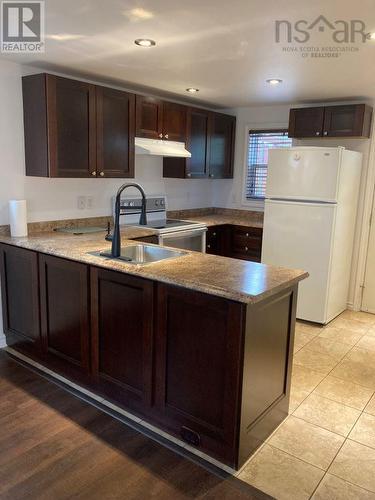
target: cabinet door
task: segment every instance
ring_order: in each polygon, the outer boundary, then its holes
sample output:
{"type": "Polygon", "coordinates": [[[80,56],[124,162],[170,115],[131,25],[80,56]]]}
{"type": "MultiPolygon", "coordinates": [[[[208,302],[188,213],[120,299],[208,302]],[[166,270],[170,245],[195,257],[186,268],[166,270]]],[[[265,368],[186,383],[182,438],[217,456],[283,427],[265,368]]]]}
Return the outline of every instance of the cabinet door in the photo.
{"type": "Polygon", "coordinates": [[[210,147],[209,172],[209,177],[214,178],[233,178],[233,159],[234,151],[235,129],[235,117],[223,114],[215,113],[211,113],[211,120],[210,147]]]}
{"type": "Polygon", "coordinates": [[[96,171],[96,143],[95,86],[87,83],[59,77],[52,75],[46,75],[47,83],[48,143],[49,150],[50,172],[50,177],[91,177],[92,173],[96,171]]]}
{"type": "Polygon", "coordinates": [[[36,252],[15,247],[8,245],[0,244],[0,262],[1,284],[4,329],[7,339],[7,344],[29,354],[36,354],[40,353],[41,347],[40,335],[38,261],[36,252]]]}
{"type": "Polygon", "coordinates": [[[185,142],[186,138],[186,107],[182,105],[170,102],[165,101],[163,104],[163,139],[175,141],[185,142]]]}
{"type": "Polygon", "coordinates": [[[357,105],[353,105],[333,106],[325,108],[324,127],[323,135],[330,137],[342,137],[369,136],[369,126],[365,126],[366,118],[366,105],[362,104],[357,105]]]}
{"type": "Polygon", "coordinates": [[[95,268],[91,268],[91,277],[92,373],[99,391],[128,408],[141,412],[151,406],[152,363],[153,349],[153,282],[116,272],[95,268]]]}
{"type": "Polygon", "coordinates": [[[135,95],[117,90],[103,87],[96,87],[97,138],[97,169],[96,174],[100,177],[119,177],[123,178],[134,177],[134,142],[135,95]]]}
{"type": "Polygon", "coordinates": [[[151,97],[136,95],[136,136],[141,137],[155,139],[161,139],[163,131],[163,119],[162,115],[163,111],[162,101],[151,97]]]}
{"type": "Polygon", "coordinates": [[[89,370],[89,324],[88,267],[84,264],[42,254],[39,255],[42,342],[47,361],[59,370],[74,375],[79,373],[88,374],[89,370]]]}
{"type": "Polygon", "coordinates": [[[158,284],[158,315],[156,337],[155,398],[156,409],[160,414],[163,423],[170,431],[202,451],[208,451],[226,463],[234,463],[239,387],[239,375],[241,359],[242,305],[231,301],[178,287],[158,284]]]}
{"type": "Polygon", "coordinates": [[[191,158],[186,159],[187,167],[187,176],[194,178],[202,178],[208,176],[209,160],[209,120],[210,114],[208,111],[189,107],[187,115],[187,130],[186,147],[191,154],[191,158]]]}
{"type": "Polygon", "coordinates": [[[222,226],[213,226],[208,228],[206,235],[206,252],[210,254],[219,255],[223,256],[227,255],[228,238],[227,238],[229,229],[230,231],[230,226],[220,225],[222,226]]]}
{"type": "Polygon", "coordinates": [[[290,109],[289,124],[288,137],[294,138],[321,137],[323,133],[324,107],[315,107],[311,108],[306,108],[290,109]]]}

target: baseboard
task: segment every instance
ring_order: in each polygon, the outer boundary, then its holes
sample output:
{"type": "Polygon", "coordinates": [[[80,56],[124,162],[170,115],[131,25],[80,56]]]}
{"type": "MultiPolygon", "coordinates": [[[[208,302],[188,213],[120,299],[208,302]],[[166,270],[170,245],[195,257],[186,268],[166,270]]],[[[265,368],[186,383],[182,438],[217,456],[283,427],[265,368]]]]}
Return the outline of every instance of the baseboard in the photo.
{"type": "Polygon", "coordinates": [[[217,475],[221,471],[232,476],[237,476],[239,472],[200,451],[184,442],[154,426],[148,422],[136,417],[115,404],[73,382],[61,375],[49,369],[37,362],[10,347],[6,347],[5,351],[13,357],[19,360],[37,371],[46,375],[51,381],[54,380],[58,385],[62,385],[65,389],[101,410],[120,420],[141,433],[180,454],[198,463],[217,475]]]}

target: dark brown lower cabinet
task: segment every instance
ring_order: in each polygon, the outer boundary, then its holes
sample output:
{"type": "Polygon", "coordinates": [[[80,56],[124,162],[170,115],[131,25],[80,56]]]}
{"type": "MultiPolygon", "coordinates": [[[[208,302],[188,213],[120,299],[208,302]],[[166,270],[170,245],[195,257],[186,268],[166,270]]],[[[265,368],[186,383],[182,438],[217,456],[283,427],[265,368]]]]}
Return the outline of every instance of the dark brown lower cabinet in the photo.
{"type": "Polygon", "coordinates": [[[14,347],[27,354],[38,355],[41,351],[40,320],[39,309],[38,255],[36,252],[19,248],[4,244],[0,244],[0,263],[3,318],[4,329],[8,345],[14,347]]]}
{"type": "Polygon", "coordinates": [[[92,338],[91,342],[92,356],[92,370],[94,385],[99,391],[128,408],[133,409],[141,413],[151,406],[152,392],[153,325],[153,282],[143,279],[116,272],[93,267],[91,271],[91,318],[92,338]]]}
{"type": "Polygon", "coordinates": [[[297,286],[288,288],[256,303],[246,304],[180,287],[160,283],[119,272],[96,267],[7,245],[0,244],[0,264],[4,323],[8,345],[72,380],[82,382],[92,390],[180,439],[198,450],[234,468],[240,468],[256,448],[260,446],[288,414],[293,349],[297,286]]]}
{"type": "Polygon", "coordinates": [[[170,431],[191,444],[210,452],[227,462],[232,462],[235,454],[235,445],[236,423],[238,419],[239,401],[238,389],[240,376],[240,366],[242,335],[243,308],[240,304],[216,297],[173,286],[158,285],[158,312],[156,338],[155,403],[163,421],[170,431]]]}
{"type": "Polygon", "coordinates": [[[209,227],[206,236],[206,252],[210,254],[218,255],[257,262],[261,262],[262,238],[263,231],[262,228],[240,226],[234,225],[220,225],[209,227]]]}
{"type": "Polygon", "coordinates": [[[230,237],[230,242],[229,246],[230,250],[230,257],[258,262],[261,261],[262,237],[263,232],[262,228],[256,228],[240,226],[234,226],[231,226],[230,237]]]}
{"type": "Polygon", "coordinates": [[[223,256],[228,256],[229,252],[229,245],[228,247],[229,238],[230,226],[227,225],[209,226],[206,235],[206,253],[223,256]]]}
{"type": "Polygon", "coordinates": [[[71,261],[61,258],[40,254],[39,259],[42,343],[43,351],[48,363],[69,375],[76,377],[88,377],[90,366],[90,356],[89,347],[90,343],[89,292],[89,268],[85,264],[71,261]]]}
{"type": "Polygon", "coordinates": [[[288,413],[296,299],[297,289],[289,289],[257,305],[247,305],[174,286],[158,285],[157,302],[157,325],[155,337],[156,362],[155,371],[155,406],[164,428],[196,448],[235,468],[240,467],[254,450],[263,442],[288,413]]]}

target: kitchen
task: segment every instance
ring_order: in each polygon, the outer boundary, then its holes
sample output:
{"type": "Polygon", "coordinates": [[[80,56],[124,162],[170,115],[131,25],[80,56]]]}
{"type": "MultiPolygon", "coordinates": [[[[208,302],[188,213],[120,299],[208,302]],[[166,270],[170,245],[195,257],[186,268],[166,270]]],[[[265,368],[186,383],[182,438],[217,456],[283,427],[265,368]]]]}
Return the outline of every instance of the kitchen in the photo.
{"type": "MultiPolygon", "coordinates": [[[[122,19],[128,30],[124,52],[130,68],[127,74],[118,62],[103,58],[101,70],[79,60],[94,39],[58,23],[64,18],[56,2],[45,4],[47,19],[45,55],[5,55],[0,61],[2,179],[0,187],[0,242],[4,336],[0,336],[4,412],[1,418],[4,449],[1,495],[8,498],[67,496],[145,498],[153,491],[166,498],[236,495],[240,498],[370,498],[375,490],[371,470],[374,447],[374,408],[373,331],[375,319],[371,305],[371,216],[374,185],[371,90],[346,88],[317,89],[304,78],[298,91],[291,88],[285,68],[262,69],[262,95],[245,98],[223,80],[209,93],[209,74],[187,78],[181,90],[157,76],[157,64],[165,58],[162,33],[152,24],[163,16],[165,5],[122,6],[122,19]],[[143,457],[132,447],[134,442],[151,451],[143,457]],[[139,69],[137,62],[154,67],[154,75],[139,69]],[[52,438],[61,424],[69,437],[52,438]],[[67,444],[72,433],[82,445],[67,444]],[[163,469],[163,459],[169,462],[170,473],[163,469]],[[57,476],[53,469],[56,465],[65,473],[57,476]],[[228,96],[220,98],[224,82],[228,96]],[[146,40],[144,29],[155,37],[146,40]]],[[[243,42],[238,58],[246,58],[250,47],[243,42]]],[[[183,14],[176,8],[176,20],[192,15],[188,8],[183,14]]],[[[107,50],[116,41],[107,34],[107,50]]],[[[371,39],[362,52],[374,50],[371,39]]],[[[96,16],[87,5],[91,24],[96,16]]],[[[177,49],[174,64],[180,68],[177,49]]],[[[229,15],[228,6],[219,15],[229,15]]]]}

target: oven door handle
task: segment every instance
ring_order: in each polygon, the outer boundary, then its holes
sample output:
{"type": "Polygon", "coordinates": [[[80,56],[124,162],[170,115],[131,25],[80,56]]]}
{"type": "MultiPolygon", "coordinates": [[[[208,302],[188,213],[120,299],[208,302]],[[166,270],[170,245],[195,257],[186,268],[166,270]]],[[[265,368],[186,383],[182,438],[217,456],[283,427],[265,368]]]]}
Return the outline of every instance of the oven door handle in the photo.
{"type": "Polygon", "coordinates": [[[201,234],[204,234],[207,230],[207,228],[196,228],[198,229],[186,230],[182,230],[173,232],[169,232],[161,234],[160,235],[160,239],[162,240],[166,240],[169,238],[177,238],[179,237],[184,238],[201,234]]]}

